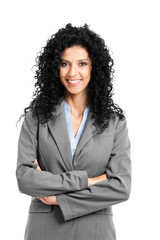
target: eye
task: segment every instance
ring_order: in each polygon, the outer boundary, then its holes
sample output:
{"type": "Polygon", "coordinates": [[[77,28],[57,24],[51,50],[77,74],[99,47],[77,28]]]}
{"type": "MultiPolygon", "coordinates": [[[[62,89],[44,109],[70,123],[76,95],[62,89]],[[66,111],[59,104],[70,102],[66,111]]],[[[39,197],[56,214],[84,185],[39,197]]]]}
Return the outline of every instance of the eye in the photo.
{"type": "Polygon", "coordinates": [[[86,66],[88,64],[86,62],[82,62],[81,61],[80,66],[86,66]]]}
{"type": "Polygon", "coordinates": [[[65,67],[69,64],[68,63],[63,61],[61,61],[60,64],[60,66],[65,67]]]}

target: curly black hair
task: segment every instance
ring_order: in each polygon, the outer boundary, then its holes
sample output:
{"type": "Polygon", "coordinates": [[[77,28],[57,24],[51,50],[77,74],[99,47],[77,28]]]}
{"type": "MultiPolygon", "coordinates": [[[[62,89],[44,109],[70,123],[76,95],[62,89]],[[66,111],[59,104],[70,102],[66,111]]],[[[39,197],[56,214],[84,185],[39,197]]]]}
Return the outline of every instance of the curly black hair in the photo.
{"type": "Polygon", "coordinates": [[[88,103],[92,112],[92,119],[94,119],[94,125],[98,127],[99,133],[103,132],[105,128],[107,128],[109,124],[109,120],[117,115],[121,121],[124,119],[124,112],[118,105],[113,102],[113,82],[114,78],[113,75],[114,71],[113,68],[114,62],[110,55],[110,52],[103,39],[98,34],[91,30],[87,24],[81,27],[73,27],[71,23],[68,23],[65,27],[60,29],[47,40],[46,46],[41,49],[36,58],[36,69],[34,78],[37,80],[35,84],[35,92],[33,93],[32,100],[29,106],[24,109],[24,114],[20,118],[25,115],[31,109],[33,117],[38,117],[41,123],[45,123],[55,117],[53,116],[56,109],[56,105],[61,103],[64,96],[64,87],[60,81],[59,72],[62,54],[65,49],[76,45],[79,46],[84,47],[87,51],[92,63],[91,79],[87,87],[88,89],[88,103]]]}

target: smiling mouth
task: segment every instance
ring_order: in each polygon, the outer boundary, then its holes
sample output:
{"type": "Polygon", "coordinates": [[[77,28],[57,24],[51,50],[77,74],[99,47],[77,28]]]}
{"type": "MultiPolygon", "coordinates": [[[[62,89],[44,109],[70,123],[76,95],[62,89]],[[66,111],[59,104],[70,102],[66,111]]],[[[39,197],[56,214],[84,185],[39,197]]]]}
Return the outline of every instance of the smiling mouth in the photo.
{"type": "Polygon", "coordinates": [[[81,81],[81,79],[77,80],[79,79],[75,80],[71,80],[67,79],[68,82],[73,84],[77,83],[81,81]]]}
{"type": "Polygon", "coordinates": [[[80,83],[82,79],[78,79],[72,80],[66,79],[66,80],[70,86],[76,86],[80,84],[78,83],[80,83]]]}

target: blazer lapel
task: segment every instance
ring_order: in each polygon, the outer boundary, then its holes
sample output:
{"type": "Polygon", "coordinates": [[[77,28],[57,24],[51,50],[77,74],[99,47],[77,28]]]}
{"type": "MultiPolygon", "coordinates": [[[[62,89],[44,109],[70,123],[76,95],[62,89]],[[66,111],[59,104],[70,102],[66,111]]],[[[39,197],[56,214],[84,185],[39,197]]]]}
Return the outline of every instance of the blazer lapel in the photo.
{"type": "Polygon", "coordinates": [[[74,159],[74,165],[78,164],[77,163],[77,157],[80,152],[88,141],[92,138],[95,133],[96,128],[93,124],[93,119],[91,119],[92,112],[90,111],[89,110],[88,115],[85,126],[79,141],[76,148],[74,159]]]}
{"type": "Polygon", "coordinates": [[[73,170],[72,159],[70,142],[68,134],[68,130],[67,125],[64,108],[64,102],[63,100],[59,106],[57,106],[56,115],[54,119],[49,121],[47,123],[51,133],[53,137],[57,144],[58,150],[59,148],[60,153],[68,171],[69,171],[73,170]]]}

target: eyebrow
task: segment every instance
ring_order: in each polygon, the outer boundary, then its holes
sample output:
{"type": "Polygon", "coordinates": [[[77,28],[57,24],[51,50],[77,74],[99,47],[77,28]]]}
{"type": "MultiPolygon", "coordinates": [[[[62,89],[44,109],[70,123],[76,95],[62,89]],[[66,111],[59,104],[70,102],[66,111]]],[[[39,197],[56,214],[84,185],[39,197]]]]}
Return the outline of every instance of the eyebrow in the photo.
{"type": "MultiPolygon", "coordinates": [[[[81,59],[76,62],[85,61],[91,62],[90,61],[89,59],[88,59],[81,59]]],[[[70,62],[70,61],[64,59],[60,59],[63,61],[70,62]]]]}

